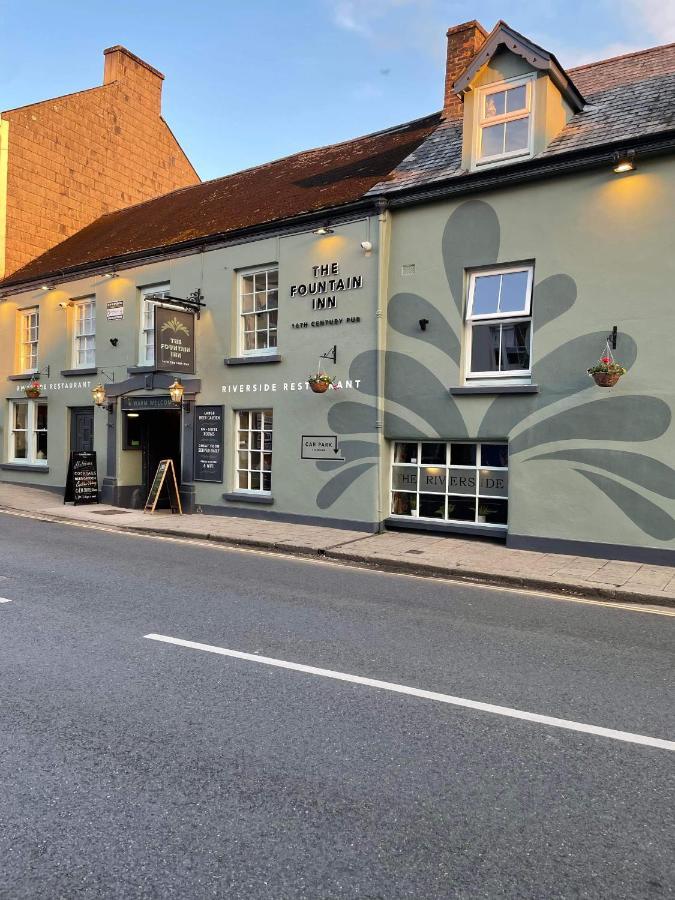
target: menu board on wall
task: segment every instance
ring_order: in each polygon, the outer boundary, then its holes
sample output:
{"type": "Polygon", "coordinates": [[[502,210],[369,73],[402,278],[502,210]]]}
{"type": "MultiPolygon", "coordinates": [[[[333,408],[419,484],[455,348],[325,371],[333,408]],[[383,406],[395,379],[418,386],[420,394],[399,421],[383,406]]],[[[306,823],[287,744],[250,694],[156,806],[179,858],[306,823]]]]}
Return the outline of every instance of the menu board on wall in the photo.
{"type": "Polygon", "coordinates": [[[223,483],[223,406],[196,406],[195,413],[195,444],[194,481],[223,483]]]}
{"type": "Polygon", "coordinates": [[[96,458],[96,453],[92,451],[72,451],[70,458],[64,497],[64,502],[72,502],[76,505],[93,504],[98,503],[98,484],[96,458]]]}

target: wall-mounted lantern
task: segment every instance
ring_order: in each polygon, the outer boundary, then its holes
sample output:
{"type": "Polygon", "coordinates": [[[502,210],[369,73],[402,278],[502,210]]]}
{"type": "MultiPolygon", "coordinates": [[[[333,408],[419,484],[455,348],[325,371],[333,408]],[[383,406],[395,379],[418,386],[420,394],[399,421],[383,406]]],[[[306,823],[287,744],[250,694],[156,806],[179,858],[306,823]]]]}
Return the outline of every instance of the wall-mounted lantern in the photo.
{"type": "Polygon", "coordinates": [[[169,391],[172,402],[179,405],[182,404],[182,401],[184,393],[184,387],[178,378],[169,386],[169,391]]]}
{"type": "Polygon", "coordinates": [[[619,174],[630,172],[635,170],[636,166],[635,161],[635,151],[633,150],[623,152],[618,152],[613,155],[613,169],[614,173],[619,174]]]}
{"type": "Polygon", "coordinates": [[[104,386],[100,383],[92,389],[92,398],[97,407],[103,407],[106,403],[106,395],[104,386]]]}

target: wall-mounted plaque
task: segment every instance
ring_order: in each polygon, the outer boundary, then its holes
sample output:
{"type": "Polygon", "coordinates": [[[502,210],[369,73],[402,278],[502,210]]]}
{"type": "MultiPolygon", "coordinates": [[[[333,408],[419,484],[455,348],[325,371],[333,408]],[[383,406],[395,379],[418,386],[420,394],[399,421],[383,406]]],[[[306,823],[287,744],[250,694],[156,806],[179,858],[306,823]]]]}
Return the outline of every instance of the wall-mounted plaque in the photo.
{"type": "Polygon", "coordinates": [[[117,300],[115,301],[106,302],[106,320],[119,320],[124,318],[124,300],[117,300]]]}
{"type": "Polygon", "coordinates": [[[155,310],[155,366],[157,370],[181,374],[195,374],[194,313],[157,306],[155,310]]]}
{"type": "Polygon", "coordinates": [[[301,459],[320,460],[344,460],[338,442],[338,436],[334,435],[302,435],[301,440],[301,459]]]}
{"type": "Polygon", "coordinates": [[[195,442],[194,465],[194,481],[223,483],[223,406],[195,406],[195,442]]]}

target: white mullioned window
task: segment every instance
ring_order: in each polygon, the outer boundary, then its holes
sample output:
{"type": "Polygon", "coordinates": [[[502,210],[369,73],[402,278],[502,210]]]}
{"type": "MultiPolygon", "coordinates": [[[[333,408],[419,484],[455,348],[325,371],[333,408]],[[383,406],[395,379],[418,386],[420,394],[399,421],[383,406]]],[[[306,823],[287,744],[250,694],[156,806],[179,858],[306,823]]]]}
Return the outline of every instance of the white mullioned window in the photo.
{"type": "Polygon", "coordinates": [[[277,352],[278,294],[278,267],[268,267],[239,273],[238,283],[240,334],[240,351],[243,356],[273,354],[277,352]]]}
{"type": "Polygon", "coordinates": [[[10,424],[8,458],[9,462],[13,463],[31,465],[47,465],[48,459],[48,405],[44,401],[27,399],[10,401],[10,424]]]}
{"type": "Polygon", "coordinates": [[[466,319],[466,360],[465,379],[468,383],[483,379],[505,378],[523,382],[529,380],[531,373],[531,344],[532,340],[531,303],[533,269],[532,265],[524,265],[470,272],[466,319]]]}
{"type": "Polygon", "coordinates": [[[74,302],[73,353],[73,368],[90,368],[95,366],[96,322],[96,307],[94,298],[86,298],[74,302]]]}
{"type": "Polygon", "coordinates": [[[152,366],[155,362],[155,337],[154,333],[155,319],[155,308],[156,302],[147,298],[152,296],[158,299],[169,295],[170,289],[169,283],[141,288],[141,321],[139,355],[139,366],[152,366]]]}
{"type": "Polygon", "coordinates": [[[506,528],[508,520],[508,444],[495,443],[432,441],[397,441],[393,448],[391,491],[391,516],[415,519],[438,520],[458,525],[488,526],[498,530],[506,528]]]}
{"type": "Polygon", "coordinates": [[[237,427],[236,490],[251,492],[271,493],[272,447],[273,429],[273,413],[271,409],[261,409],[259,410],[241,410],[236,413],[237,427]]]}
{"type": "Polygon", "coordinates": [[[20,372],[24,374],[31,374],[37,371],[38,367],[39,312],[39,308],[35,308],[20,310],[18,323],[19,337],[19,364],[20,372]]]}
{"type": "Polygon", "coordinates": [[[478,166],[532,155],[533,124],[533,94],[534,80],[531,75],[488,86],[477,90],[477,120],[476,139],[474,159],[478,166]]]}

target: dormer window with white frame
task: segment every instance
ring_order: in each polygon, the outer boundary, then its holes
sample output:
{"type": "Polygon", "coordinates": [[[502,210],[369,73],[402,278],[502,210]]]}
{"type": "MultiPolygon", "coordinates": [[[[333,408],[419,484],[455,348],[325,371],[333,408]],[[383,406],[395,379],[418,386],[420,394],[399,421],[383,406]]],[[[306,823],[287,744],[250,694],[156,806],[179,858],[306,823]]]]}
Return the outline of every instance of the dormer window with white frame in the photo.
{"type": "Polygon", "coordinates": [[[467,384],[491,384],[496,379],[513,383],[529,383],[531,379],[531,360],[532,326],[531,305],[533,270],[531,265],[514,266],[478,270],[470,273],[469,278],[466,321],[465,380],[467,384]]]}
{"type": "Polygon", "coordinates": [[[474,167],[481,167],[529,157],[533,154],[533,114],[534,76],[525,76],[489,85],[476,90],[476,130],[474,160],[474,167]]]}

